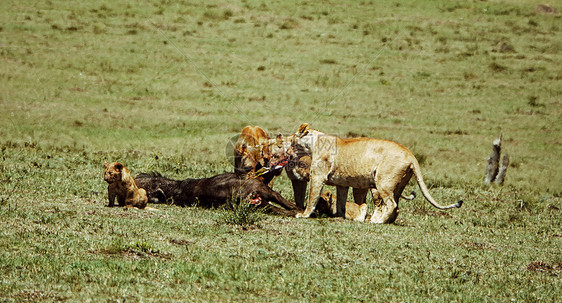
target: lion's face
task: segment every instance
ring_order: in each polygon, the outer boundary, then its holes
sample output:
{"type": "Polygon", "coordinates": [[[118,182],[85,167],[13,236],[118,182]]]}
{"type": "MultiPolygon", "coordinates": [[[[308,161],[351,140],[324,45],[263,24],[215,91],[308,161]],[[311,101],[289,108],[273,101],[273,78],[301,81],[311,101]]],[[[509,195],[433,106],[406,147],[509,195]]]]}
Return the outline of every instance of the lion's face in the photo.
{"type": "Polygon", "coordinates": [[[122,179],[123,164],[115,162],[109,163],[104,161],[104,165],[105,169],[104,179],[107,183],[111,184],[117,181],[122,179]]]}
{"type": "Polygon", "coordinates": [[[235,167],[245,173],[246,173],[252,170],[257,170],[260,168],[265,166],[265,160],[262,153],[262,146],[248,146],[245,144],[236,149],[235,167]]]}
{"type": "Polygon", "coordinates": [[[328,190],[326,190],[322,192],[320,198],[324,200],[329,204],[333,203],[333,194],[328,190]]]}
{"type": "Polygon", "coordinates": [[[312,152],[315,143],[319,136],[324,134],[318,131],[319,130],[311,129],[307,124],[303,124],[296,133],[290,136],[291,142],[291,147],[295,153],[301,154],[305,154],[309,155],[313,153],[312,152]]]}
{"type": "Polygon", "coordinates": [[[285,140],[283,135],[279,134],[275,139],[270,140],[267,144],[267,149],[264,149],[264,157],[270,168],[275,168],[278,166],[284,166],[288,162],[292,155],[290,149],[290,141],[285,140]]]}
{"type": "Polygon", "coordinates": [[[251,171],[256,171],[263,167],[267,167],[267,159],[263,156],[269,153],[267,144],[265,144],[269,137],[269,135],[264,130],[257,126],[247,126],[242,131],[236,142],[234,152],[235,171],[239,174],[246,174],[251,171]]]}

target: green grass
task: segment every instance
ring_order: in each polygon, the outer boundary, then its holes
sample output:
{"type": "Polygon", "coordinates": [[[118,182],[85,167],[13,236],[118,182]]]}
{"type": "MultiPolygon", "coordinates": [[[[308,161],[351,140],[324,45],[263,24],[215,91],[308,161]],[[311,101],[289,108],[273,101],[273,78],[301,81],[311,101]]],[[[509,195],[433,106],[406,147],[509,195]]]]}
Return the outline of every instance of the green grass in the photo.
{"type": "Polygon", "coordinates": [[[222,212],[216,221],[219,224],[227,224],[241,227],[241,228],[245,229],[259,226],[259,222],[263,220],[264,216],[263,209],[257,208],[253,205],[247,200],[242,200],[240,201],[230,201],[225,205],[221,208],[222,212]]]}
{"type": "MultiPolygon", "coordinates": [[[[561,174],[558,166],[561,156],[562,39],[559,14],[537,9],[540,1],[283,1],[276,3],[249,0],[224,2],[160,1],[1,1],[0,6],[0,202],[0,298],[1,302],[44,301],[367,301],[383,302],[478,301],[555,302],[561,295],[561,174]],[[106,188],[102,176],[102,161],[121,161],[134,173],[156,171],[173,178],[206,177],[232,169],[226,150],[229,140],[247,124],[260,125],[272,133],[293,133],[303,121],[322,131],[343,136],[367,136],[395,140],[412,150],[422,162],[422,171],[435,199],[445,204],[464,198],[463,208],[438,213],[420,198],[402,203],[397,224],[381,226],[328,219],[299,220],[265,215],[249,227],[224,223],[222,211],[159,205],[160,213],[106,208],[106,188]],[[504,187],[482,187],[487,157],[500,131],[511,162],[504,187]]],[[[275,189],[292,200],[290,182],[283,176],[275,180],[275,189]]]]}

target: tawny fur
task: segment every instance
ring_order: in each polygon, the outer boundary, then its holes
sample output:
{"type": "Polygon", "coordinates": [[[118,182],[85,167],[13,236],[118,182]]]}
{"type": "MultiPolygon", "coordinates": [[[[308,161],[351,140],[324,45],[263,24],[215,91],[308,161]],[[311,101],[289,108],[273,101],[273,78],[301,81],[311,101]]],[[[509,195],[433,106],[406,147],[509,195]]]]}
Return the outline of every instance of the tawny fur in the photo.
{"type": "MultiPolygon", "coordinates": [[[[330,216],[334,216],[336,205],[336,197],[330,191],[326,190],[327,191],[323,191],[317,204],[316,209],[320,214],[324,214],[330,216]]],[[[360,205],[356,203],[351,201],[347,201],[346,206],[345,219],[363,222],[367,216],[368,207],[366,203],[360,205]]]]}
{"type": "Polygon", "coordinates": [[[105,168],[104,180],[108,183],[108,191],[109,207],[113,207],[116,198],[119,206],[142,209],[146,208],[148,200],[146,192],[143,188],[137,187],[136,183],[126,167],[122,163],[116,162],[109,163],[105,161],[103,164],[105,168]]]}
{"type": "MultiPolygon", "coordinates": [[[[242,130],[240,135],[234,147],[234,159],[235,173],[242,178],[253,177],[259,169],[268,165],[265,155],[269,153],[267,143],[270,138],[267,132],[258,126],[245,126],[242,130]]],[[[272,180],[274,176],[269,174],[257,177],[262,181],[267,184],[272,180]]]]}
{"type": "Polygon", "coordinates": [[[335,185],[337,190],[336,216],[345,217],[346,199],[349,187],[354,188],[355,203],[362,204],[366,193],[371,189],[376,188],[372,191],[374,201],[380,201],[380,206],[376,208],[371,219],[372,223],[393,223],[398,215],[398,201],[404,189],[411,177],[415,175],[419,187],[425,199],[435,207],[440,209],[459,208],[462,204],[462,200],[454,204],[446,206],[439,205],[431,196],[422,176],[418,161],[410,151],[398,143],[386,140],[363,138],[342,139],[335,136],[331,136],[309,128],[309,124],[303,124],[292,137],[292,149],[311,156],[310,177],[311,183],[308,200],[305,211],[296,217],[309,217],[314,210],[324,185],[335,185]]]}
{"type": "MultiPolygon", "coordinates": [[[[310,180],[310,169],[312,162],[312,149],[304,145],[296,145],[292,144],[296,135],[292,135],[286,138],[281,138],[282,143],[276,141],[274,145],[270,144],[269,148],[270,152],[270,158],[275,158],[277,154],[281,154],[283,158],[287,152],[291,156],[288,163],[285,167],[285,171],[291,182],[293,189],[293,194],[295,198],[295,202],[300,208],[305,209],[306,189],[310,180]]],[[[353,187],[353,199],[357,205],[361,205],[365,203],[369,191],[371,192],[375,205],[380,205],[381,203],[379,194],[375,188],[366,189],[353,187]]],[[[414,191],[410,196],[400,196],[404,199],[412,201],[416,196],[414,191]]],[[[347,189],[345,194],[340,186],[340,195],[347,195],[347,189]]],[[[303,131],[308,131],[306,127],[303,131]]],[[[277,141],[280,140],[278,135],[277,141]]]]}

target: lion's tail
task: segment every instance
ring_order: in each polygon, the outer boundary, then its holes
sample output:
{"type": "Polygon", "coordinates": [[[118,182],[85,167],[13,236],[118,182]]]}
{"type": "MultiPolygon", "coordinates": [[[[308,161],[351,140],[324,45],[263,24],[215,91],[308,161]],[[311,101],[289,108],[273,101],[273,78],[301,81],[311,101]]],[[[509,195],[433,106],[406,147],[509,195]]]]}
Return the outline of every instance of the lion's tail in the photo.
{"type": "Polygon", "coordinates": [[[443,206],[437,203],[430,194],[428,189],[425,183],[424,183],[420,167],[418,161],[413,156],[412,167],[419,187],[423,195],[427,201],[435,207],[439,209],[444,209],[459,208],[463,205],[463,200],[460,200],[456,203],[447,206],[443,206]]]}

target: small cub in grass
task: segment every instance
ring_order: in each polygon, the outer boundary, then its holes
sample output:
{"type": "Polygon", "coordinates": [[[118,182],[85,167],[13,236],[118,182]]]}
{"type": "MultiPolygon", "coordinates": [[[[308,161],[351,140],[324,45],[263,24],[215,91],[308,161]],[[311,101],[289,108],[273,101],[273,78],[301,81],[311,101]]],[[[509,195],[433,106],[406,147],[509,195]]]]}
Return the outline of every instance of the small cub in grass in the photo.
{"type": "MultiPolygon", "coordinates": [[[[317,204],[316,209],[319,213],[328,215],[329,216],[334,216],[336,207],[336,196],[328,190],[322,192],[317,204]]],[[[368,209],[367,203],[363,203],[360,205],[356,203],[351,201],[347,201],[346,206],[345,219],[363,222],[366,218],[368,209]]]]}
{"type": "Polygon", "coordinates": [[[133,178],[126,167],[121,163],[115,162],[109,163],[104,161],[105,172],[104,179],[108,184],[108,194],[109,202],[108,207],[113,207],[115,199],[116,197],[119,206],[142,209],[146,208],[148,200],[146,191],[144,189],[137,186],[133,178]]]}

